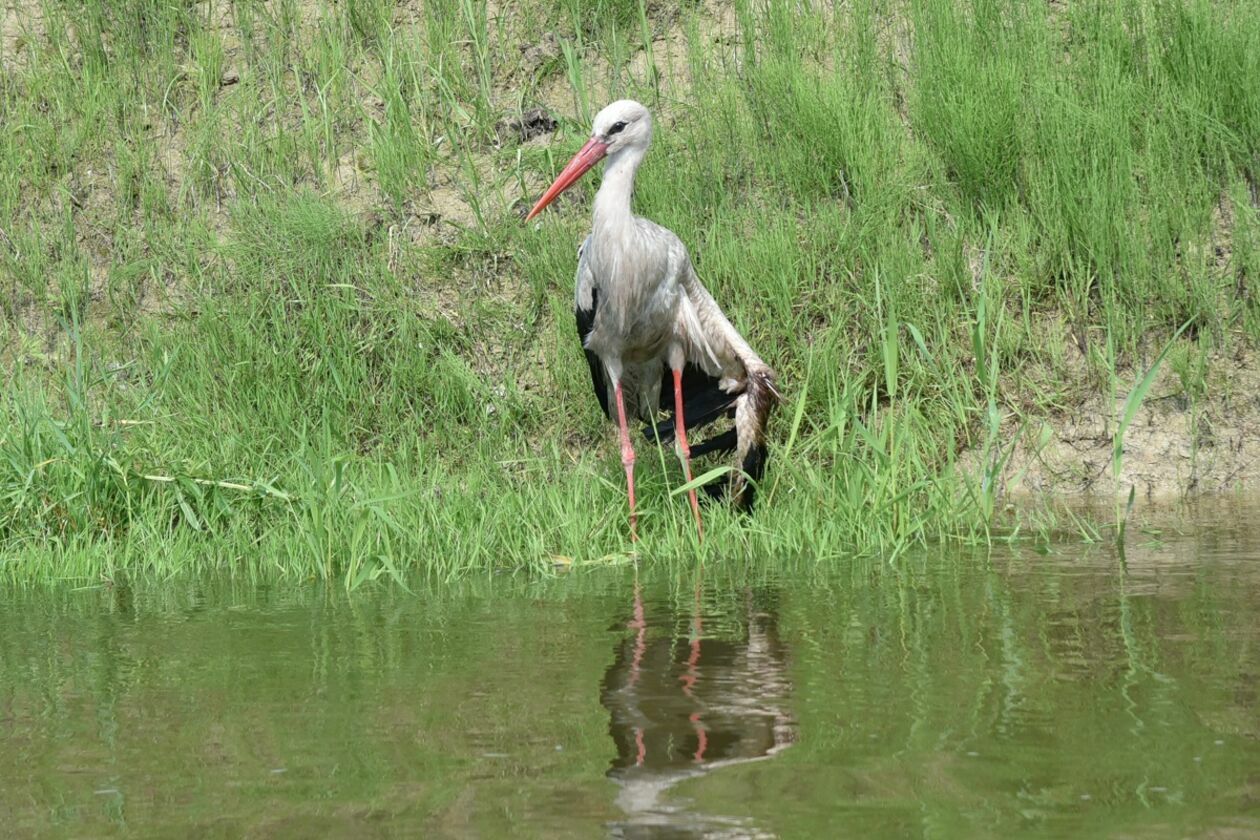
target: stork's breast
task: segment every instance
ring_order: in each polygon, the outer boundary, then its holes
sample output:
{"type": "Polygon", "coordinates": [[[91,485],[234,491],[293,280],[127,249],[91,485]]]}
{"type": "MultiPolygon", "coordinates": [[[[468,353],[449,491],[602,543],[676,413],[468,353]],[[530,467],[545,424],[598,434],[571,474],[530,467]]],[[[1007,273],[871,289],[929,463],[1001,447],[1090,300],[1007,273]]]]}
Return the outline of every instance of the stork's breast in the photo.
{"type": "Polygon", "coordinates": [[[602,349],[628,359],[646,359],[662,353],[675,333],[680,290],[677,283],[663,281],[658,271],[644,273],[639,265],[639,271],[622,271],[612,282],[600,282],[600,301],[594,328],[586,346],[599,353],[602,349]]]}

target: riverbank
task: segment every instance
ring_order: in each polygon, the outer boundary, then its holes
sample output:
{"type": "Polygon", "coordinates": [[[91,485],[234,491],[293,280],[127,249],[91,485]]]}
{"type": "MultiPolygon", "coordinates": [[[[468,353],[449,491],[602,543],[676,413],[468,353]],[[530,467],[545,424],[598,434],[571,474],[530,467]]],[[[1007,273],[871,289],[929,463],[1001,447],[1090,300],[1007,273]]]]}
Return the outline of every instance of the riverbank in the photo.
{"type": "MultiPolygon", "coordinates": [[[[674,229],[691,248],[703,278],[741,331],[778,370],[786,400],[773,422],[771,460],[753,520],[712,508],[703,555],[832,558],[945,538],[980,542],[1014,532],[1046,537],[1083,527],[1051,499],[1087,492],[1154,497],[1254,487],[1258,428],[1254,365],[1260,322],[1254,286],[1260,267],[1260,22],[1240,4],[1050,4],[858,3],[839,12],[701,2],[670,13],[652,4],[309,3],[49,3],[36,14],[10,3],[0,21],[0,110],[12,128],[0,142],[0,574],[20,580],[208,569],[359,583],[418,571],[441,576],[624,561],[628,548],[617,447],[592,398],[570,319],[574,250],[588,224],[589,188],[527,227],[519,215],[585,137],[590,117],[608,98],[635,96],[656,113],[656,140],[640,176],[635,209],[674,229]]],[[[642,557],[693,557],[697,553],[673,455],[641,449],[642,557]]]]}

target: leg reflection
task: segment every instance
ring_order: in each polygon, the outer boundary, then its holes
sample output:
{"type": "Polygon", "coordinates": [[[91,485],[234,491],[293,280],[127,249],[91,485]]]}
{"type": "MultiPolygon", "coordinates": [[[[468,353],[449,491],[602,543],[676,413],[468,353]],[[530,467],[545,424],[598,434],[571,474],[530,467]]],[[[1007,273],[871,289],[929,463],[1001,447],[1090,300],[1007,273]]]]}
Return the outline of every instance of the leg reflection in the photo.
{"type": "Polygon", "coordinates": [[[708,592],[698,580],[691,604],[679,607],[666,590],[645,592],[636,579],[629,618],[617,623],[631,632],[617,637],[614,661],[605,672],[600,699],[610,715],[610,734],[617,749],[608,774],[620,787],[618,802],[628,818],[612,827],[622,837],[634,826],[667,826],[676,831],[704,833],[719,825],[743,824],[739,820],[694,814],[665,798],[666,791],[681,780],[711,772],[720,767],[767,759],[793,744],[797,727],[791,713],[788,650],[779,637],[777,619],[778,592],[772,589],[708,592]]]}

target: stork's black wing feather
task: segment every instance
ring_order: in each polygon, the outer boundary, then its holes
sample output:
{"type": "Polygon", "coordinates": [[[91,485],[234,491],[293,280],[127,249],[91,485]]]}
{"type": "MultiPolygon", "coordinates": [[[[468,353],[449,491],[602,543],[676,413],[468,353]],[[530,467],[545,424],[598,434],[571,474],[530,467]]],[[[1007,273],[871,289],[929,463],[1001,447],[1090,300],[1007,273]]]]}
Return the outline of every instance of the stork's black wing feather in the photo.
{"type": "MultiPolygon", "coordinates": [[[[707,425],[725,415],[733,414],[736,395],[728,394],[719,387],[719,379],[688,363],[684,370],[682,380],[685,423],[688,430],[707,425]]],[[[668,418],[656,424],[646,424],[642,432],[648,440],[672,441],[675,437],[673,410],[673,386],[672,371],[666,370],[663,375],[659,408],[670,413],[668,418]]],[[[711,453],[726,453],[736,450],[739,444],[737,429],[731,428],[690,446],[690,456],[696,458],[711,453]]],[[[758,444],[750,448],[741,467],[754,482],[760,479],[764,470],[766,451],[764,445],[758,444]]],[[[712,481],[700,487],[709,499],[717,500],[727,495],[731,488],[731,476],[724,479],[712,481]]],[[[754,485],[746,485],[742,492],[742,500],[745,510],[752,511],[754,485]]]]}
{"type": "Polygon", "coordinates": [[[593,329],[596,311],[598,304],[598,289],[591,289],[591,305],[589,309],[584,309],[579,306],[574,308],[578,335],[583,348],[590,371],[593,388],[605,416],[611,419],[608,395],[608,385],[604,365],[597,355],[585,347],[586,338],[593,329]]]}
{"type": "MultiPolygon", "coordinates": [[[[752,482],[744,485],[741,495],[741,505],[746,512],[751,513],[753,509],[756,484],[763,477],[768,448],[763,444],[755,444],[749,448],[741,465],[742,470],[752,482]]],[[[716,450],[731,451],[736,449],[736,431],[732,429],[713,438],[699,446],[692,447],[691,452],[693,458],[703,453],[716,450]]],[[[725,478],[712,481],[700,487],[710,500],[721,500],[731,491],[732,477],[729,473],[725,478]]]]}
{"type": "MultiPolygon", "coordinates": [[[[710,375],[698,366],[689,363],[684,366],[682,378],[685,426],[689,430],[706,425],[715,421],[732,409],[736,395],[727,394],[719,386],[719,378],[710,375]]],[[[643,429],[644,436],[651,442],[658,438],[663,442],[671,442],[674,437],[674,422],[673,373],[668,369],[663,372],[660,395],[659,409],[669,413],[669,417],[654,425],[648,423],[643,429]]],[[[717,446],[704,451],[713,451],[723,447],[717,446]]]]}
{"type": "Polygon", "coordinates": [[[702,443],[690,446],[691,457],[696,458],[713,452],[726,453],[734,451],[738,445],[737,432],[733,427],[725,431],[707,439],[702,443]]]}

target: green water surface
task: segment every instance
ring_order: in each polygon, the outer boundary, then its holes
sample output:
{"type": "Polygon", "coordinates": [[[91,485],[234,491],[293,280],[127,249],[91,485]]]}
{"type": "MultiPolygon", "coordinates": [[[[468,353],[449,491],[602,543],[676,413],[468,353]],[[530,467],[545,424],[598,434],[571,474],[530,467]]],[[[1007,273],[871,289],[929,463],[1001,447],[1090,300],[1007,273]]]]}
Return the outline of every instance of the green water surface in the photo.
{"type": "Polygon", "coordinates": [[[632,567],[571,573],[553,581],[497,580],[359,594],[215,582],[10,592],[0,595],[0,836],[135,837],[1109,837],[1260,836],[1260,532],[1247,520],[1184,535],[1135,536],[1124,559],[1108,548],[1075,546],[982,552],[928,550],[893,560],[861,559],[777,567],[752,561],[636,573],[632,567]]]}

